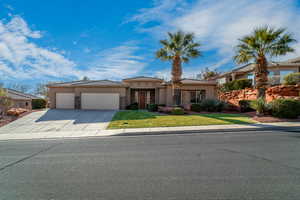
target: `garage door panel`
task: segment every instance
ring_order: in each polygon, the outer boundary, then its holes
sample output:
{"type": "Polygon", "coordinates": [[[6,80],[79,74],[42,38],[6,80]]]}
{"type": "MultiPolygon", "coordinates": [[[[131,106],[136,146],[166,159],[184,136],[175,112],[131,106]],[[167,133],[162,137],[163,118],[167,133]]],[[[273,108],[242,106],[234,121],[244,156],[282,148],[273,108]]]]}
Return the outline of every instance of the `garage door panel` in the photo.
{"type": "Polygon", "coordinates": [[[75,97],[74,93],[56,93],[56,108],[59,109],[74,109],[75,105],[75,97]]]}
{"type": "Polygon", "coordinates": [[[88,109],[107,110],[118,110],[119,108],[119,94],[117,93],[82,93],[81,96],[81,108],[84,109],[88,109]]]}

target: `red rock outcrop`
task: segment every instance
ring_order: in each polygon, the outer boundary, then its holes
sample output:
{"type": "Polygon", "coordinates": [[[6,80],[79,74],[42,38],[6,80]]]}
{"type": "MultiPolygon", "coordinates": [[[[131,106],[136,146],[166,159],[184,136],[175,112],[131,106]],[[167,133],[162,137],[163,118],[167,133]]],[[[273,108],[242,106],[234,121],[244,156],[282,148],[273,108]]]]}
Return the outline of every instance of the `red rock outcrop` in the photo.
{"type": "MultiPolygon", "coordinates": [[[[288,85],[290,86],[282,85],[278,85],[280,86],[269,87],[266,91],[266,101],[269,102],[273,101],[274,99],[285,98],[291,98],[300,100],[300,85],[288,85]]],[[[239,106],[239,101],[242,100],[256,100],[257,91],[258,90],[250,88],[246,88],[248,89],[229,91],[231,92],[220,92],[219,95],[219,99],[221,100],[229,103],[236,106],[239,106]]]]}

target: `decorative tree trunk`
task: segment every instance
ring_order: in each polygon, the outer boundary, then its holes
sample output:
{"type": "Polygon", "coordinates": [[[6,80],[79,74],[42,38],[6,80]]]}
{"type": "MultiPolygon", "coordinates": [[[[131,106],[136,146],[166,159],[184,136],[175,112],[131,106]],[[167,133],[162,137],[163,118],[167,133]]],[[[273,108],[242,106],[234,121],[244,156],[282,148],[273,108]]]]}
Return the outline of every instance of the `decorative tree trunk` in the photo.
{"type": "Polygon", "coordinates": [[[172,80],[173,98],[173,104],[177,106],[181,104],[181,77],[182,73],[181,60],[180,56],[176,55],[174,58],[172,68],[172,80]]]}
{"type": "Polygon", "coordinates": [[[264,98],[265,100],[265,93],[266,87],[268,84],[268,74],[267,65],[267,61],[265,57],[266,56],[262,56],[257,59],[257,63],[255,69],[255,80],[256,84],[255,86],[257,90],[258,88],[257,98],[264,98]]]}

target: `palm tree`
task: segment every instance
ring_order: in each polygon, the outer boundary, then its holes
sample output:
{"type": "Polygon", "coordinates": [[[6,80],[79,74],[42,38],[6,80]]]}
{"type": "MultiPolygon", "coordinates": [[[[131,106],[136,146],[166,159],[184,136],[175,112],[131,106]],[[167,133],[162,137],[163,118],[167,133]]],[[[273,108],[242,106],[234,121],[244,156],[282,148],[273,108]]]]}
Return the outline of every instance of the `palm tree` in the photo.
{"type": "Polygon", "coordinates": [[[163,47],[156,52],[156,57],[164,61],[172,61],[172,76],[173,96],[173,100],[175,105],[179,105],[181,101],[181,91],[180,89],[181,85],[182,67],[182,63],[186,63],[189,62],[190,58],[195,58],[199,57],[202,53],[197,48],[201,45],[194,41],[194,34],[190,33],[185,33],[181,31],[178,31],[174,33],[168,33],[169,38],[165,40],[159,40],[163,47]]]}
{"type": "Polygon", "coordinates": [[[267,66],[268,64],[267,57],[272,57],[276,56],[285,55],[290,52],[292,52],[295,50],[289,45],[292,43],[297,41],[289,33],[285,33],[287,29],[281,28],[277,29],[267,26],[263,26],[265,27],[256,28],[253,33],[244,37],[239,39],[239,43],[236,47],[236,54],[234,59],[238,64],[247,63],[254,61],[256,65],[255,70],[255,79],[256,85],[255,85],[258,90],[257,98],[265,99],[265,93],[266,87],[268,83],[268,73],[267,66]]]}

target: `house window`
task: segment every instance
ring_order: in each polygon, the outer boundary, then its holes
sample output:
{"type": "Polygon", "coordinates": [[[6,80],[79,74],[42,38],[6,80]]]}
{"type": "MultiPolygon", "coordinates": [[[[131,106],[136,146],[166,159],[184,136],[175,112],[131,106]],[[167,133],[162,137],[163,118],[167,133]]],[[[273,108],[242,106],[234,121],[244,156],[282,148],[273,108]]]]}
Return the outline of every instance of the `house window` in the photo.
{"type": "Polygon", "coordinates": [[[270,85],[275,85],[280,83],[280,80],[278,75],[276,75],[274,71],[269,71],[268,76],[268,81],[270,85]]]}
{"type": "Polygon", "coordinates": [[[226,78],[225,77],[223,78],[217,79],[218,84],[220,84],[221,85],[226,83],[226,78]]]}
{"type": "Polygon", "coordinates": [[[195,91],[191,91],[190,94],[191,98],[190,96],[190,102],[193,103],[199,103],[206,98],[206,91],[204,90],[197,90],[195,91]]]}
{"type": "Polygon", "coordinates": [[[254,75],[253,73],[249,73],[247,76],[247,80],[248,79],[252,80],[252,84],[254,84],[255,81],[254,78],[255,80],[254,75]]]}

